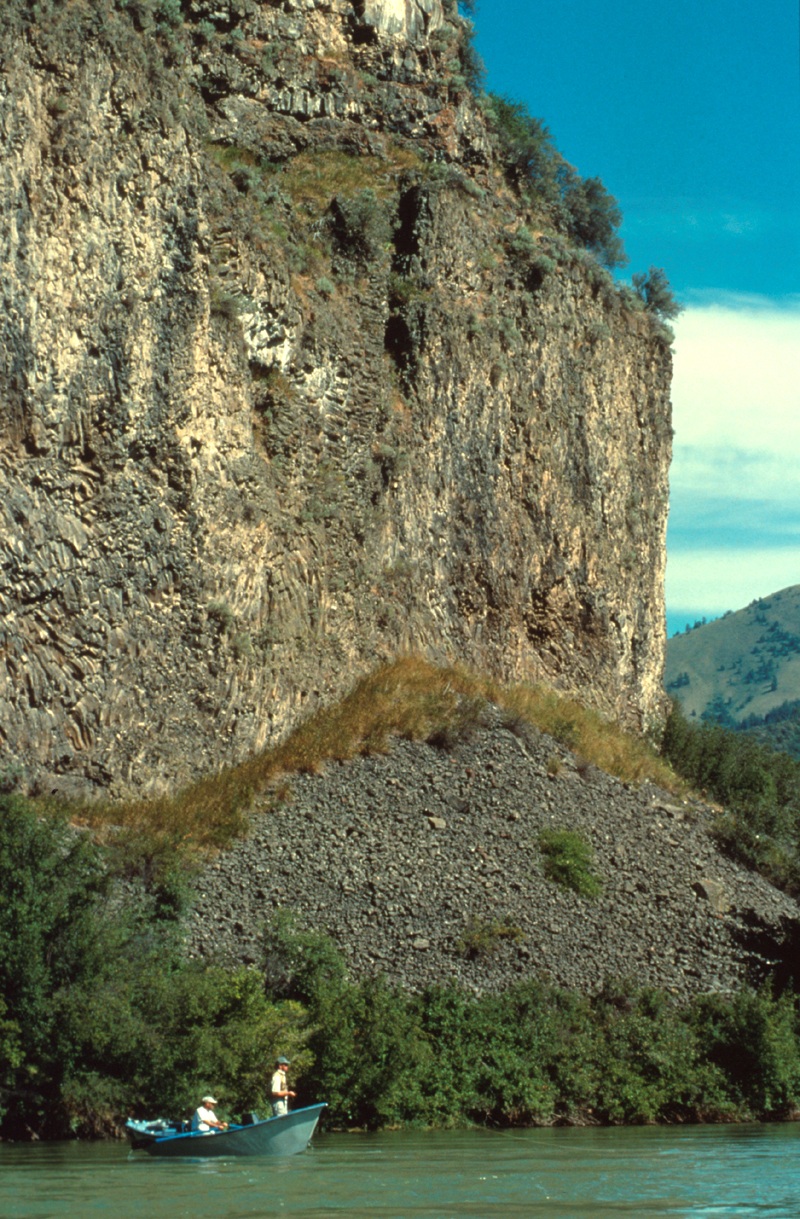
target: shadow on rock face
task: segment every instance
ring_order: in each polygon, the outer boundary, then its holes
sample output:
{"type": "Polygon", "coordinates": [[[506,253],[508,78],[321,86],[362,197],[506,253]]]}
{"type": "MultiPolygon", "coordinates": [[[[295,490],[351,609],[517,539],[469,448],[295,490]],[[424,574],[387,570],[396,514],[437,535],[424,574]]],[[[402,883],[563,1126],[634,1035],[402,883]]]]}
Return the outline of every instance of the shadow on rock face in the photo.
{"type": "Polygon", "coordinates": [[[748,982],[755,987],[768,981],[772,983],[776,994],[800,990],[800,922],[782,916],[776,924],[768,923],[752,910],[745,910],[739,915],[733,937],[748,960],[748,982]]]}

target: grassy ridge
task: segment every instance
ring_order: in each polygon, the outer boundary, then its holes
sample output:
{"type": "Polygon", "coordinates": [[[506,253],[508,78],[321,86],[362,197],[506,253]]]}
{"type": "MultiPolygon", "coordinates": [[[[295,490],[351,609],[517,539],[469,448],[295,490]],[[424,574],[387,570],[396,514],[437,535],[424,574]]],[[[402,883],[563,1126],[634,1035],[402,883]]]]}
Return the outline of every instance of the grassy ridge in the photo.
{"type": "Polygon", "coordinates": [[[786,703],[800,699],[800,585],[788,588],[752,603],[745,608],[670,638],[667,645],[665,679],[668,692],[677,699],[689,718],[710,718],[731,727],[750,717],[763,718],[786,703]]]}
{"type": "Polygon", "coordinates": [[[247,830],[248,812],[255,798],[267,792],[278,797],[292,773],[316,773],[330,760],[343,760],[388,750],[393,736],[418,741],[455,739],[479,723],[489,702],[500,708],[510,729],[523,732],[527,725],[541,730],[588,762],[624,780],[636,783],[648,779],[676,792],[681,784],[671,769],[644,740],[626,733],[594,712],[547,689],[523,684],[503,685],[459,667],[437,667],[417,656],[407,656],[384,666],[360,680],[344,699],[309,716],[281,743],[258,754],[239,765],[204,778],[174,794],[126,802],[98,802],[71,809],[73,820],[106,835],[112,826],[116,836],[121,826],[137,841],[149,841],[153,852],[176,851],[189,855],[221,849],[247,830]]]}

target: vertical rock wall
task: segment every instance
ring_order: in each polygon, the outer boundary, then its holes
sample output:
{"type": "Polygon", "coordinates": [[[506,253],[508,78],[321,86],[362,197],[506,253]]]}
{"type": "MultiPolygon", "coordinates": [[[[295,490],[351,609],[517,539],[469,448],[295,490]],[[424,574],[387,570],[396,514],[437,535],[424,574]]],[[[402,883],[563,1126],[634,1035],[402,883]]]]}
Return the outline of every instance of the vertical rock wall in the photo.
{"type": "Polygon", "coordinates": [[[502,182],[482,117],[471,97],[446,70],[454,27],[436,0],[196,4],[182,29],[138,28],[129,13],[87,1],[63,7],[41,27],[10,24],[0,84],[0,329],[0,765],[22,765],[32,788],[151,790],[235,761],[286,732],[308,709],[341,692],[364,670],[408,648],[481,667],[502,677],[548,681],[640,729],[660,713],[671,356],[661,333],[584,253],[567,247],[502,182]]]}

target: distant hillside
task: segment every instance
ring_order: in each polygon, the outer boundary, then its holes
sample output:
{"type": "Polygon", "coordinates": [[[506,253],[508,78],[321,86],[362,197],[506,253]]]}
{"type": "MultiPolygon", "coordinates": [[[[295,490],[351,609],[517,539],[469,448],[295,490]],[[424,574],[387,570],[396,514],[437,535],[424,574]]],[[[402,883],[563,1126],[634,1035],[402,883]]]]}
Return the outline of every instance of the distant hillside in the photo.
{"type": "Polygon", "coordinates": [[[665,683],[668,694],[678,700],[689,717],[712,719],[728,727],[748,731],[766,743],[800,757],[800,584],[751,603],[748,607],[692,629],[667,641],[665,683]]]}

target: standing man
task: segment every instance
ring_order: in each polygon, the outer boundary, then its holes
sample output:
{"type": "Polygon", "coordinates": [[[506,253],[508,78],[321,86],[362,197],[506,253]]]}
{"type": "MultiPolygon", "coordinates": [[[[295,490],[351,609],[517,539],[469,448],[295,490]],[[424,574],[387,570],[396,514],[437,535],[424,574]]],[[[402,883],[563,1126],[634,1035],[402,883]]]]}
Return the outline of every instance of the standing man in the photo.
{"type": "Polygon", "coordinates": [[[221,1122],[216,1116],[213,1110],[218,1102],[212,1095],[202,1097],[202,1102],[193,1115],[191,1125],[192,1131],[208,1132],[213,1129],[223,1130],[227,1128],[227,1123],[221,1122]]]}
{"type": "Polygon", "coordinates": [[[288,1111],[288,1099],[295,1096],[295,1092],[287,1087],[287,1069],[290,1064],[289,1060],[281,1056],[276,1059],[276,1068],[271,1081],[271,1092],[274,1116],[284,1116],[288,1111]]]}

